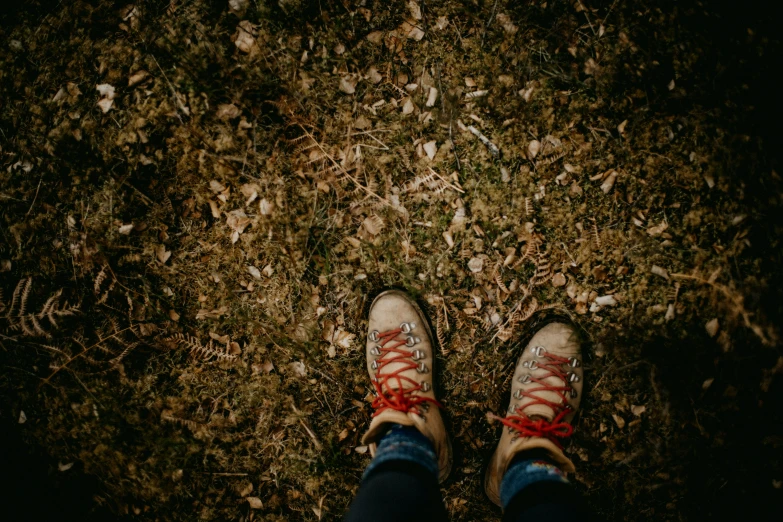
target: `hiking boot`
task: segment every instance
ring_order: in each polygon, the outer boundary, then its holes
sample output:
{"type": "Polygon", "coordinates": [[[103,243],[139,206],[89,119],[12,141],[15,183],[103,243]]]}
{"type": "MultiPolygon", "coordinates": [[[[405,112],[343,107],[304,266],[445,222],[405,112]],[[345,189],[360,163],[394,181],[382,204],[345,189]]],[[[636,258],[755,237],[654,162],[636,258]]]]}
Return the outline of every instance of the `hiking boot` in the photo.
{"type": "Polygon", "coordinates": [[[390,290],[382,293],[375,299],[370,308],[368,322],[369,332],[366,347],[367,366],[376,394],[372,406],[375,410],[369,429],[362,439],[374,457],[377,444],[386,432],[395,424],[415,427],[431,441],[438,457],[439,481],[443,483],[452,468],[452,450],[440,412],[441,404],[436,400],[433,387],[434,367],[434,349],[432,333],[422,311],[412,299],[400,290],[390,290]]]}
{"type": "Polygon", "coordinates": [[[540,449],[546,451],[554,464],[558,465],[564,472],[575,472],[574,465],[562,451],[562,441],[572,435],[573,429],[571,424],[581,400],[583,384],[583,373],[581,357],[581,345],[575,329],[569,325],[561,323],[549,323],[536,333],[523,351],[517,363],[513,378],[509,408],[505,417],[490,416],[505,425],[500,440],[486,472],[484,483],[487,496],[500,507],[500,490],[503,477],[514,457],[520,452],[533,449],[540,449]]]}

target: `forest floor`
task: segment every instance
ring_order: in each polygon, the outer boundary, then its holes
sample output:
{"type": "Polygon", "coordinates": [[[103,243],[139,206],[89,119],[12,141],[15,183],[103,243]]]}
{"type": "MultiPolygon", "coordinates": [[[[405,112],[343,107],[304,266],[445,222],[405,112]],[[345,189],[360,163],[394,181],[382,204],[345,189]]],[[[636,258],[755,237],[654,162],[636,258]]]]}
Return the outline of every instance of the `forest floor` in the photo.
{"type": "Polygon", "coordinates": [[[486,413],[503,411],[519,344],[551,313],[570,316],[584,334],[587,395],[567,452],[577,466],[573,481],[602,520],[716,520],[748,512],[771,514],[780,499],[783,394],[781,358],[783,186],[779,172],[779,94],[771,84],[782,53],[774,14],[750,9],[707,8],[696,1],[491,1],[263,0],[136,2],[38,0],[4,7],[0,18],[0,421],[10,441],[43,463],[43,477],[55,485],[84,483],[82,509],[144,520],[338,520],[350,502],[370,457],[360,439],[370,420],[371,387],[364,364],[365,314],[373,296],[388,286],[404,287],[424,305],[440,343],[438,381],[457,460],[442,493],[453,520],[498,520],[500,514],[483,495],[482,471],[500,433],[486,413]]]}

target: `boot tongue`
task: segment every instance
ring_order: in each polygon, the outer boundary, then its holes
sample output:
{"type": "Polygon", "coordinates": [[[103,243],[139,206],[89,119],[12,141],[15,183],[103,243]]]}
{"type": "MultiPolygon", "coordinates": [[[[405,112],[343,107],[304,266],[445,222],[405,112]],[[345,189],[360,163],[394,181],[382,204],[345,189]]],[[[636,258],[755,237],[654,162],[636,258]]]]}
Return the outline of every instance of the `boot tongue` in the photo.
{"type": "MultiPolygon", "coordinates": [[[[537,416],[549,422],[553,420],[556,413],[553,408],[545,404],[536,403],[535,398],[524,397],[518,404],[518,410],[522,410],[523,413],[529,417],[537,416]]],[[[540,390],[531,393],[536,397],[558,405],[562,403],[562,398],[558,392],[540,390]]],[[[544,384],[555,387],[563,387],[565,384],[559,377],[551,376],[543,380],[544,384]]],[[[542,385],[537,383],[532,383],[526,386],[528,390],[542,387],[542,385]]],[[[538,377],[536,373],[544,373],[548,371],[539,369],[533,372],[532,377],[538,377]]]]}

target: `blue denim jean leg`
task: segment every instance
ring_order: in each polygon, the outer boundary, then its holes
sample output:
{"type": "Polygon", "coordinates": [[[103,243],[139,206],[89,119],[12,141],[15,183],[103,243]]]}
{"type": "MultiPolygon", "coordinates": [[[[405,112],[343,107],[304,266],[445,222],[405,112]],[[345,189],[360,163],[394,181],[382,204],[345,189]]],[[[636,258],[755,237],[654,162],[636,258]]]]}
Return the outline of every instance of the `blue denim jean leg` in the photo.
{"type": "Polygon", "coordinates": [[[521,459],[515,459],[511,464],[505,474],[501,484],[501,503],[504,511],[516,494],[532,484],[545,481],[569,484],[569,482],[560,468],[550,463],[543,460],[531,459],[527,460],[521,459]]]}
{"type": "Polygon", "coordinates": [[[433,474],[437,480],[439,470],[437,457],[432,442],[417,429],[411,426],[404,426],[395,423],[390,430],[385,434],[378,444],[374,458],[364,472],[363,479],[367,477],[372,471],[382,464],[393,461],[408,461],[420,465],[433,474]]]}

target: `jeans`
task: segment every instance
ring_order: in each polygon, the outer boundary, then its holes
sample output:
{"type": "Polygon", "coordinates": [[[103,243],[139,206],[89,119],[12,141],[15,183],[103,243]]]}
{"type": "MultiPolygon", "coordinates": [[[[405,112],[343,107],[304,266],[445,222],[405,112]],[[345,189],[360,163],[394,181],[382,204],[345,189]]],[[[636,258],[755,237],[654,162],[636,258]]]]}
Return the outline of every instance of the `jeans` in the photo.
{"type": "MultiPolygon", "coordinates": [[[[372,521],[385,522],[446,522],[448,518],[439,489],[437,456],[430,441],[414,428],[395,425],[380,441],[374,458],[365,472],[358,493],[345,518],[346,522],[372,521]]],[[[587,518],[583,502],[560,470],[550,462],[544,452],[535,450],[517,455],[504,476],[501,486],[501,501],[504,511],[503,522],[543,520],[550,522],[569,522],[587,518]]]]}

